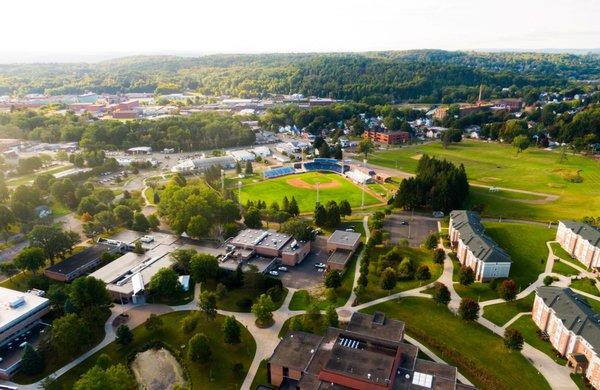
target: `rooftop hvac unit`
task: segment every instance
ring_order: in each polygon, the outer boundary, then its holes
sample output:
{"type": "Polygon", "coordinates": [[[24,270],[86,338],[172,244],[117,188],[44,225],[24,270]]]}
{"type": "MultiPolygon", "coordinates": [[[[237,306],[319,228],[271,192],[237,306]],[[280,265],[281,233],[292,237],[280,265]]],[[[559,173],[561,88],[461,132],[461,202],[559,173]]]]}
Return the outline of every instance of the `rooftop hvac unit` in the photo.
{"type": "Polygon", "coordinates": [[[25,300],[23,296],[20,296],[16,298],[9,302],[9,306],[13,309],[17,308],[25,304],[25,300]]]}

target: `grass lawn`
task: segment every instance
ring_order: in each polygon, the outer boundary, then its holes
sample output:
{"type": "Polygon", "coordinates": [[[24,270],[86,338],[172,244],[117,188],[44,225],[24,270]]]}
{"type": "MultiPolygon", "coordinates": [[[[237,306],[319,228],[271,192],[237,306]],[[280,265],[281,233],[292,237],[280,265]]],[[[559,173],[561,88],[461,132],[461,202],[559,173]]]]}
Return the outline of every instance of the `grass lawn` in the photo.
{"type": "Polygon", "coordinates": [[[513,147],[505,144],[468,140],[464,140],[445,149],[440,141],[377,152],[369,158],[369,163],[414,173],[420,156],[424,154],[440,157],[465,166],[470,182],[486,185],[525,190],[558,195],[560,199],[550,202],[544,203],[520,194],[508,194],[508,190],[492,194],[485,190],[474,190],[470,204],[485,203],[484,216],[498,216],[546,221],[554,221],[558,219],[579,219],[589,214],[589,210],[600,209],[600,164],[591,158],[575,155],[568,155],[565,161],[560,162],[560,151],[551,152],[535,148],[530,148],[517,156],[513,147]],[[573,183],[565,178],[579,171],[583,179],[583,183],[573,183]]]}
{"type": "Polygon", "coordinates": [[[522,334],[526,343],[546,354],[556,362],[564,366],[567,360],[557,355],[549,341],[542,340],[537,334],[538,327],[533,321],[530,316],[523,316],[509,326],[511,328],[518,329],[522,334]]]}
{"type": "Polygon", "coordinates": [[[600,296],[600,292],[595,284],[596,280],[587,278],[581,278],[583,279],[572,280],[570,286],[571,288],[585,292],[596,296],[600,296]]]}
{"type": "Polygon", "coordinates": [[[144,191],[146,198],[150,204],[155,204],[154,201],[154,189],[151,187],[147,187],[144,191]]]}
{"type": "Polygon", "coordinates": [[[569,276],[578,275],[580,272],[576,269],[569,265],[568,261],[563,261],[559,259],[556,259],[553,266],[552,271],[552,272],[560,274],[569,277],[569,276]]]}
{"type": "Polygon", "coordinates": [[[447,307],[435,304],[431,299],[423,298],[403,298],[399,300],[390,301],[365,309],[364,312],[371,313],[375,311],[382,311],[391,317],[404,321],[406,325],[406,332],[418,340],[451,365],[457,366],[458,370],[479,388],[486,389],[512,389],[521,388],[526,383],[528,387],[536,389],[546,389],[550,388],[547,382],[527,360],[523,355],[518,352],[510,351],[505,347],[502,339],[484,327],[475,322],[467,322],[463,321],[453,314],[447,307]]]}
{"type": "Polygon", "coordinates": [[[186,304],[192,301],[194,297],[195,282],[191,278],[188,291],[179,290],[178,292],[171,297],[156,297],[151,295],[147,297],[147,303],[151,303],[164,304],[171,306],[176,306],[186,304]]]}
{"type": "Polygon", "coordinates": [[[342,285],[336,290],[335,301],[330,301],[323,297],[317,297],[311,296],[307,290],[299,290],[294,293],[290,302],[289,307],[290,310],[306,310],[311,303],[316,302],[321,310],[323,310],[332,305],[336,307],[344,306],[352,291],[353,279],[358,257],[362,255],[362,248],[358,255],[354,255],[342,277],[342,285]]]}
{"type": "Polygon", "coordinates": [[[596,313],[600,314],[600,301],[598,300],[587,297],[583,297],[588,303],[591,307],[596,313]]]}
{"type": "Polygon", "coordinates": [[[282,338],[284,336],[288,333],[291,319],[297,317],[301,318],[306,327],[303,331],[319,335],[323,335],[325,331],[328,327],[328,325],[325,320],[325,316],[322,314],[320,315],[320,319],[316,324],[311,324],[308,320],[308,315],[304,314],[294,316],[287,319],[284,323],[279,333],[278,332],[278,337],[282,338]]]}
{"type": "Polygon", "coordinates": [[[20,185],[24,185],[28,184],[34,180],[38,176],[44,174],[48,174],[52,175],[58,173],[74,168],[70,163],[69,165],[60,165],[49,169],[43,170],[30,174],[25,175],[7,180],[7,185],[11,187],[16,187],[20,185]]]}
{"type": "Polygon", "coordinates": [[[231,367],[236,363],[242,363],[245,373],[249,369],[256,349],[256,344],[250,333],[242,325],[242,343],[238,345],[224,344],[221,328],[225,317],[218,315],[215,321],[206,320],[204,316],[199,316],[199,321],[194,333],[204,333],[210,340],[212,354],[210,362],[206,364],[201,364],[190,361],[183,352],[182,346],[186,345],[193,334],[187,334],[181,331],[181,321],[189,312],[176,312],[162,315],[163,328],[156,332],[149,332],[143,325],[133,329],[134,341],[126,347],[121,347],[113,342],[59,378],[51,385],[50,389],[71,389],[79,377],[93,366],[100,354],[107,354],[111,359],[113,364],[121,363],[126,364],[131,353],[139,349],[146,343],[156,340],[161,341],[171,350],[186,372],[189,388],[238,389],[245,377],[235,378],[231,367]]]}
{"type": "MultiPolygon", "coordinates": [[[[236,288],[238,289],[228,290],[227,292],[222,298],[217,301],[217,308],[223,310],[237,312],[250,312],[251,305],[255,302],[258,297],[267,292],[259,289],[243,288],[236,288]],[[246,308],[240,307],[237,303],[246,298],[251,300],[253,302],[246,308]]],[[[280,300],[274,302],[275,306],[275,310],[281,306],[288,292],[287,288],[283,288],[280,300]]],[[[210,289],[210,285],[206,287],[210,289]]]]}
{"type": "MultiPolygon", "coordinates": [[[[313,212],[317,197],[316,182],[320,182],[320,203],[325,204],[331,200],[340,201],[344,199],[348,200],[353,208],[360,208],[362,193],[361,188],[340,175],[332,173],[309,172],[300,174],[287,176],[245,184],[241,189],[241,201],[243,205],[249,200],[255,201],[262,200],[269,205],[276,200],[280,205],[284,196],[295,197],[301,212],[313,212]]],[[[365,205],[373,205],[381,202],[365,191],[365,205]]]]}
{"type": "Polygon", "coordinates": [[[512,262],[509,277],[515,281],[519,287],[519,291],[525,288],[537,279],[538,275],[544,271],[545,265],[548,255],[548,250],[546,243],[554,238],[556,230],[536,225],[500,222],[484,222],[487,234],[501,247],[511,256],[512,262]]]}
{"type": "Polygon", "coordinates": [[[488,306],[484,307],[483,317],[489,320],[498,326],[502,326],[518,314],[522,312],[530,312],[532,309],[534,298],[534,293],[530,293],[527,297],[517,300],[488,306]]]}
{"type": "Polygon", "coordinates": [[[585,268],[585,266],[576,259],[570,255],[567,251],[562,248],[559,243],[555,242],[551,243],[550,243],[553,253],[555,256],[559,257],[566,262],[585,268]]]}
{"type": "Polygon", "coordinates": [[[432,283],[441,276],[443,270],[442,266],[433,262],[433,252],[431,251],[419,248],[399,247],[401,253],[403,257],[410,257],[413,261],[416,269],[421,265],[428,265],[432,277],[428,280],[419,280],[415,279],[402,281],[398,281],[395,287],[390,291],[382,289],[380,285],[380,275],[377,271],[377,263],[379,256],[388,252],[393,247],[388,247],[378,246],[373,249],[369,265],[368,284],[364,291],[358,298],[358,302],[367,302],[382,297],[399,292],[409,290],[432,283]]]}
{"type": "Polygon", "coordinates": [[[592,389],[593,388],[586,379],[583,374],[579,374],[571,373],[570,376],[571,378],[575,383],[580,390],[592,389]]]}

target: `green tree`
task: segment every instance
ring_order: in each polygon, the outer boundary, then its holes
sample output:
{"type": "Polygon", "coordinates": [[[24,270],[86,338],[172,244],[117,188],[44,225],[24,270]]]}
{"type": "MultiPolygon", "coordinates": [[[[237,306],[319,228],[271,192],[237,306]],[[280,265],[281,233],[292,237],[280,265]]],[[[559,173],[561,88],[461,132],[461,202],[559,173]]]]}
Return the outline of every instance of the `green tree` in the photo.
{"type": "Polygon", "coordinates": [[[459,315],[463,320],[472,321],[476,320],[479,316],[479,304],[474,299],[467,297],[461,299],[458,310],[459,315]]]}
{"type": "Polygon", "coordinates": [[[98,366],[94,366],[84,374],[75,383],[73,387],[74,390],[103,390],[107,389],[116,390],[130,390],[136,387],[135,381],[129,372],[126,366],[122,364],[117,364],[104,369],[98,366]]]}
{"type": "Polygon", "coordinates": [[[543,280],[543,284],[546,286],[550,286],[554,281],[554,278],[552,276],[548,275],[546,276],[545,276],[543,280]]]}
{"type": "Polygon", "coordinates": [[[423,243],[424,247],[431,250],[435,248],[436,248],[439,239],[437,234],[433,233],[428,235],[423,243]]]}
{"type": "Polygon", "coordinates": [[[0,228],[5,240],[8,238],[11,225],[15,223],[16,219],[12,211],[7,207],[3,205],[0,205],[0,228]]]}
{"type": "Polygon", "coordinates": [[[450,302],[451,298],[451,295],[449,290],[446,285],[443,284],[437,281],[434,285],[433,294],[433,298],[436,303],[446,305],[450,302]]]}
{"type": "Polygon", "coordinates": [[[342,283],[342,278],[341,273],[337,270],[330,270],[325,277],[325,279],[324,283],[326,287],[336,289],[340,287],[342,283]]]}
{"type": "Polygon", "coordinates": [[[313,239],[313,233],[312,228],[309,222],[305,220],[298,218],[291,218],[283,223],[280,227],[280,231],[284,233],[289,234],[297,240],[302,241],[309,241],[313,239]]]}
{"type": "Polygon", "coordinates": [[[21,359],[21,369],[24,374],[29,375],[35,375],[39,373],[43,370],[44,364],[43,359],[40,353],[33,348],[30,344],[27,344],[24,349],[21,359]]]}
{"type": "Polygon", "coordinates": [[[151,279],[148,286],[149,290],[154,294],[164,297],[171,297],[175,295],[181,288],[178,279],[178,275],[173,269],[165,267],[160,269],[151,279]]]}
{"type": "Polygon", "coordinates": [[[299,207],[296,200],[294,196],[293,195],[288,208],[286,211],[291,215],[295,217],[296,217],[299,215],[300,211],[299,212],[299,207]]]}
{"type": "Polygon", "coordinates": [[[359,142],[356,152],[360,154],[360,153],[364,154],[364,158],[367,159],[369,154],[370,154],[374,151],[375,147],[371,139],[364,139],[359,142]]]}
{"type": "Polygon", "coordinates": [[[121,325],[117,328],[116,333],[116,337],[115,342],[120,345],[124,346],[130,344],[133,340],[133,334],[130,329],[127,325],[121,325]]]}
{"type": "Polygon", "coordinates": [[[508,279],[502,281],[498,287],[498,293],[500,297],[506,301],[512,301],[516,299],[517,293],[517,284],[512,279],[508,279]]]}
{"type": "Polygon", "coordinates": [[[461,285],[467,286],[471,284],[475,281],[475,274],[472,268],[467,266],[461,266],[461,267],[458,274],[459,281],[461,285]]]}
{"type": "Polygon", "coordinates": [[[251,309],[252,313],[256,316],[256,320],[259,325],[263,326],[269,324],[272,320],[273,317],[272,312],[275,307],[273,302],[270,296],[266,294],[262,294],[253,305],[251,309]]]}
{"type": "Polygon", "coordinates": [[[209,291],[205,291],[200,294],[198,304],[200,311],[204,313],[206,317],[212,320],[216,318],[217,310],[217,298],[214,292],[209,291]]]}
{"type": "Polygon", "coordinates": [[[253,173],[253,169],[251,161],[247,160],[249,161],[246,161],[245,172],[246,175],[252,175],[253,173]]]}
{"type": "Polygon", "coordinates": [[[190,360],[203,363],[207,363],[212,356],[212,352],[209,341],[208,337],[202,333],[198,333],[191,338],[188,343],[188,356],[190,360]]]}
{"type": "Polygon", "coordinates": [[[210,229],[210,225],[209,225],[207,220],[204,216],[200,215],[196,215],[191,217],[187,227],[186,232],[190,237],[197,238],[202,238],[207,236],[210,229]]]}
{"type": "Polygon", "coordinates": [[[507,348],[511,350],[522,350],[524,342],[523,334],[518,330],[513,328],[509,328],[504,331],[504,343],[507,348]]]}
{"type": "Polygon", "coordinates": [[[436,264],[443,264],[445,257],[445,252],[442,248],[438,248],[434,251],[433,258],[433,262],[436,264]]]}
{"type": "Polygon", "coordinates": [[[155,332],[161,329],[163,325],[163,322],[161,317],[153,313],[148,317],[144,325],[147,330],[151,332],[155,332]]]}
{"type": "Polygon", "coordinates": [[[241,341],[241,329],[239,325],[234,316],[226,317],[223,323],[222,330],[224,338],[224,342],[228,344],[239,344],[241,341]]]}
{"type": "Polygon", "coordinates": [[[136,212],[134,216],[134,218],[133,223],[131,228],[136,231],[142,232],[146,232],[149,230],[150,226],[149,222],[144,214],[140,212],[136,212]]]}
{"type": "Polygon", "coordinates": [[[36,225],[29,234],[30,245],[32,246],[41,248],[44,252],[45,258],[49,259],[53,265],[56,257],[62,258],[73,249],[74,245],[80,240],[79,236],[75,233],[71,231],[64,232],[60,227],[54,226],[36,225]]]}
{"type": "Polygon", "coordinates": [[[26,270],[35,273],[40,268],[44,265],[45,261],[44,252],[41,248],[33,247],[23,249],[14,259],[13,262],[16,267],[24,271],[26,270]]]}
{"type": "Polygon", "coordinates": [[[86,349],[90,342],[91,338],[91,331],[88,323],[73,313],[68,313],[61,317],[54,320],[51,330],[51,336],[50,340],[54,352],[58,354],[65,354],[68,356],[72,356],[86,349]]]}
{"type": "Polygon", "coordinates": [[[338,328],[339,326],[339,318],[336,310],[334,306],[329,306],[326,311],[325,315],[326,321],[328,326],[338,328]]]}
{"type": "Polygon", "coordinates": [[[83,312],[92,311],[97,308],[106,308],[113,302],[106,288],[106,284],[102,281],[91,276],[83,276],[74,280],[71,285],[69,291],[69,299],[79,312],[83,312]]]}
{"type": "Polygon", "coordinates": [[[527,149],[530,145],[530,140],[528,136],[522,135],[518,135],[513,139],[512,144],[517,150],[517,154],[521,153],[522,152],[527,149]]]}
{"type": "Polygon", "coordinates": [[[339,207],[339,211],[341,216],[344,217],[350,216],[352,213],[352,209],[350,203],[345,199],[341,201],[340,202],[339,207]]]}
{"type": "Polygon", "coordinates": [[[421,264],[417,269],[415,273],[415,276],[417,280],[427,280],[431,279],[431,274],[428,266],[424,264],[421,264]]]}
{"type": "Polygon", "coordinates": [[[385,269],[384,270],[381,275],[381,288],[388,291],[388,292],[392,290],[396,285],[397,281],[397,277],[396,272],[393,268],[389,267],[385,269]]]}
{"type": "Polygon", "coordinates": [[[324,207],[320,204],[317,204],[315,208],[313,219],[316,226],[323,227],[327,225],[327,212],[324,207]]]}
{"type": "Polygon", "coordinates": [[[241,165],[239,161],[236,161],[236,165],[235,168],[236,172],[238,175],[242,173],[242,169],[241,165]]]}
{"type": "Polygon", "coordinates": [[[131,226],[133,222],[133,218],[134,214],[133,210],[129,207],[125,205],[119,205],[114,208],[114,213],[116,220],[120,225],[127,226],[131,226]]]}
{"type": "Polygon", "coordinates": [[[219,265],[218,261],[214,256],[206,254],[196,254],[191,257],[190,263],[190,272],[193,279],[198,282],[205,282],[208,280],[214,279],[217,277],[219,270],[219,265]]]}
{"type": "Polygon", "coordinates": [[[330,228],[336,228],[340,225],[341,221],[341,217],[339,207],[336,202],[332,200],[327,203],[326,211],[327,217],[327,222],[326,226],[330,228]]]}
{"type": "Polygon", "coordinates": [[[193,256],[197,254],[196,250],[192,249],[178,249],[171,253],[171,260],[174,262],[176,269],[183,273],[190,273],[190,266],[193,256]]]}
{"type": "Polygon", "coordinates": [[[248,228],[252,228],[259,229],[262,227],[260,212],[259,210],[253,207],[252,206],[244,215],[244,223],[248,228]]]}

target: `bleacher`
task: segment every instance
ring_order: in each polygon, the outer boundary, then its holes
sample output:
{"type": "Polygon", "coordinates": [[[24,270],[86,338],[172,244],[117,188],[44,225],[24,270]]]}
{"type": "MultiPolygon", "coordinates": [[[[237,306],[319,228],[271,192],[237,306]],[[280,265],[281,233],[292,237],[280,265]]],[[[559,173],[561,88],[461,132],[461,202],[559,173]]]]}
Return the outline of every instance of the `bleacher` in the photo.
{"type": "Polygon", "coordinates": [[[349,166],[345,165],[343,169],[341,164],[338,160],[329,158],[316,158],[311,162],[304,162],[304,169],[308,171],[329,171],[339,173],[349,170],[349,166]]]}
{"type": "Polygon", "coordinates": [[[282,167],[274,168],[264,172],[264,177],[265,179],[269,179],[283,176],[288,175],[296,173],[295,172],[294,168],[290,166],[284,166],[286,167],[282,167]]]}

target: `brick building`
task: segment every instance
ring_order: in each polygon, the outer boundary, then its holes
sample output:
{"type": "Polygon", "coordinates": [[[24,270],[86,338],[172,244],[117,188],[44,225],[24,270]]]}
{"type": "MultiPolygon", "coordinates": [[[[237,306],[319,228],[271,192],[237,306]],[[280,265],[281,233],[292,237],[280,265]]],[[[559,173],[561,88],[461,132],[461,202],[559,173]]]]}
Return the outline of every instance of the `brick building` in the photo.
{"type": "Polygon", "coordinates": [[[362,234],[355,232],[351,232],[339,230],[335,230],[327,241],[327,248],[329,255],[327,262],[327,267],[330,271],[333,269],[343,271],[355,252],[358,248],[361,242],[360,239],[362,234]]]}
{"type": "Polygon", "coordinates": [[[537,288],[532,313],[532,318],[534,322],[542,331],[546,333],[551,344],[560,354],[568,359],[568,364],[576,373],[583,373],[595,389],[600,389],[600,359],[597,354],[600,347],[600,315],[594,312],[586,300],[568,288],[562,288],[549,286],[537,288]]]}
{"type": "Polygon", "coordinates": [[[268,362],[268,377],[271,384],[281,388],[306,390],[319,389],[415,389],[473,389],[457,382],[457,369],[451,366],[418,358],[418,347],[404,342],[404,322],[387,319],[384,313],[377,312],[372,315],[357,313],[353,314],[345,330],[329,327],[322,336],[297,331],[288,333],[279,343],[268,362]]]}
{"type": "Polygon", "coordinates": [[[596,228],[587,224],[574,221],[559,221],[556,237],[556,241],[559,242],[562,248],[589,268],[596,270],[600,267],[600,231],[596,228]]]}
{"type": "Polygon", "coordinates": [[[371,129],[367,129],[363,134],[363,139],[370,139],[376,142],[384,144],[396,144],[405,143],[409,142],[410,138],[410,133],[403,131],[384,131],[371,129]]]}
{"type": "Polygon", "coordinates": [[[246,260],[255,255],[263,256],[272,258],[281,257],[282,264],[292,266],[301,262],[309,254],[311,247],[310,242],[304,242],[295,240],[292,236],[283,233],[279,233],[270,230],[250,229],[245,229],[229,241],[228,245],[235,247],[242,260],[246,260]]]}
{"type": "Polygon", "coordinates": [[[456,251],[457,257],[461,264],[470,267],[474,270],[477,281],[485,281],[495,278],[508,277],[512,261],[509,255],[493,241],[490,237],[485,234],[485,229],[481,223],[479,215],[473,212],[464,210],[455,210],[450,213],[449,235],[452,246],[456,251]]]}

